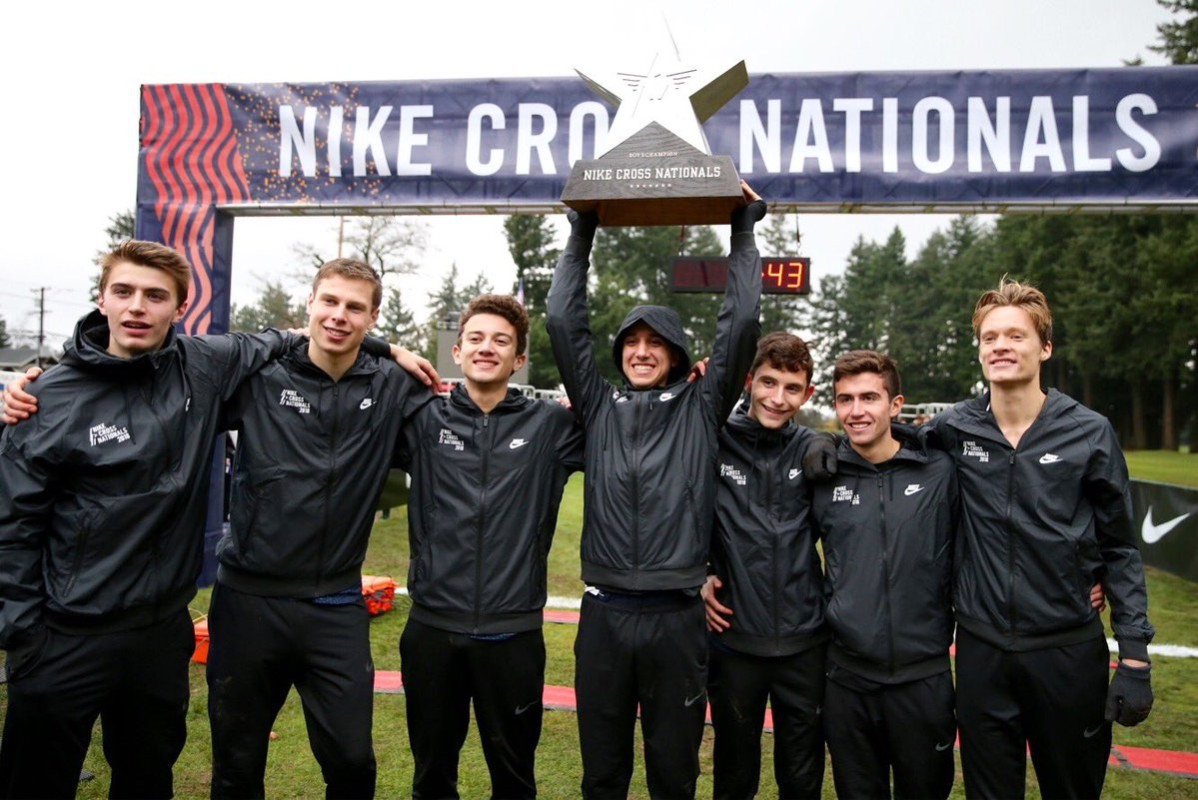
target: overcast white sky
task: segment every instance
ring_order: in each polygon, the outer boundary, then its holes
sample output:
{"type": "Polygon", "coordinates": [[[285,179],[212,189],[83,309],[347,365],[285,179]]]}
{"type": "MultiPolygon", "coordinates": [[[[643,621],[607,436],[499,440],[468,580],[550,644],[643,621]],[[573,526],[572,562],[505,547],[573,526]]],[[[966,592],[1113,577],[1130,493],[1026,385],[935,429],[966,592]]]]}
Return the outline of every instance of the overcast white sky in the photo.
{"type": "MultiPolygon", "coordinates": [[[[906,0],[854,0],[850,2],[614,0],[590,3],[445,1],[428,3],[213,0],[199,4],[115,1],[95,4],[9,3],[0,14],[0,61],[6,97],[0,131],[0,312],[12,330],[37,328],[34,288],[46,286],[48,342],[59,343],[88,308],[88,288],[108,217],[135,203],[140,85],[148,83],[258,82],[564,76],[583,65],[623,66],[661,48],[664,13],[684,58],[713,65],[743,58],[752,73],[780,72],[1109,67],[1140,54],[1149,65],[1163,62],[1146,48],[1156,40],[1155,26],[1169,17],[1153,0],[906,0]]],[[[400,283],[411,303],[456,261],[470,280],[481,267],[497,290],[507,290],[514,276],[498,217],[451,217],[431,221],[423,274],[400,283]]],[[[259,276],[283,276],[296,266],[289,245],[299,240],[335,247],[334,219],[238,219],[234,241],[234,302],[252,302],[259,276]]],[[[949,218],[936,216],[805,215],[800,222],[815,277],[840,270],[856,236],[883,239],[896,224],[904,228],[910,253],[949,218]]]]}

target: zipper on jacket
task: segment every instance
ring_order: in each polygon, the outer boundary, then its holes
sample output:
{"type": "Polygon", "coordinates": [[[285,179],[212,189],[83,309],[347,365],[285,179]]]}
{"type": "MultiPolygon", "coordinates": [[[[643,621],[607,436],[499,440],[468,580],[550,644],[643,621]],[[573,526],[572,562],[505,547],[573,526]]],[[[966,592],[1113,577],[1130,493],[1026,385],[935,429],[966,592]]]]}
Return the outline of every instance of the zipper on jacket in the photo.
{"type": "Polygon", "coordinates": [[[1005,520],[1007,533],[1008,561],[1008,619],[1010,627],[1008,634],[1012,639],[1015,635],[1015,593],[1014,589],[1015,577],[1015,544],[1014,527],[1012,523],[1011,512],[1016,453],[1012,450],[1008,455],[1008,473],[1007,478],[1005,520]]]}
{"type": "Polygon", "coordinates": [[[895,635],[893,628],[893,621],[894,617],[891,605],[891,592],[889,546],[886,513],[885,483],[888,477],[881,472],[877,473],[877,482],[879,517],[883,562],[883,597],[885,605],[889,652],[889,671],[892,676],[896,668],[895,635]]]}
{"type": "Polygon", "coordinates": [[[634,396],[636,404],[633,431],[633,444],[634,462],[632,472],[633,505],[632,534],[633,556],[631,566],[634,588],[640,588],[639,576],[641,564],[639,542],[641,510],[640,505],[640,476],[642,460],[641,439],[644,412],[643,408],[648,401],[649,392],[639,392],[634,396]]]}
{"type": "Polygon", "coordinates": [[[482,566],[484,558],[484,534],[486,522],[486,500],[488,481],[489,456],[492,448],[492,432],[489,427],[490,413],[484,413],[482,417],[483,434],[480,449],[481,455],[479,511],[476,539],[475,561],[476,567],[474,609],[474,631],[478,634],[481,620],[482,566]]]}
{"type": "Polygon", "coordinates": [[[336,466],[337,443],[339,428],[339,387],[337,383],[333,383],[331,409],[332,424],[330,436],[329,465],[325,489],[324,520],[320,541],[320,558],[317,564],[316,585],[318,586],[323,579],[327,556],[326,549],[327,541],[331,527],[330,510],[336,477],[336,466]]]}
{"type": "MultiPolygon", "coordinates": [[[[766,489],[765,506],[767,516],[774,534],[772,539],[773,585],[772,601],[775,643],[775,652],[780,651],[781,629],[781,617],[779,596],[781,589],[779,546],[780,533],[777,521],[782,515],[773,513],[774,484],[772,476],[781,482],[781,471],[776,468],[777,464],[771,461],[768,471],[763,474],[766,489]]],[[[758,458],[754,457],[754,467],[758,462],[758,458]]]]}

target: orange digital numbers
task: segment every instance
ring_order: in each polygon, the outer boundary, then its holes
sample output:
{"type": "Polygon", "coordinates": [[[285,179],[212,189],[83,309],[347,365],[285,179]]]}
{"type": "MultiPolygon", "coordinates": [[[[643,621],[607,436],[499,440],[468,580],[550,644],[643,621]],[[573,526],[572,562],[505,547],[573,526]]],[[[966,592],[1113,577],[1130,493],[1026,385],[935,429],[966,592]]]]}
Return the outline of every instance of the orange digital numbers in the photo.
{"type": "Polygon", "coordinates": [[[785,288],[795,290],[801,288],[803,281],[804,264],[802,261],[792,260],[787,263],[790,280],[786,283],[785,288]]]}
{"type": "Polygon", "coordinates": [[[769,260],[764,262],[764,275],[774,286],[781,287],[784,285],[784,274],[785,264],[776,260],[769,260]]]}

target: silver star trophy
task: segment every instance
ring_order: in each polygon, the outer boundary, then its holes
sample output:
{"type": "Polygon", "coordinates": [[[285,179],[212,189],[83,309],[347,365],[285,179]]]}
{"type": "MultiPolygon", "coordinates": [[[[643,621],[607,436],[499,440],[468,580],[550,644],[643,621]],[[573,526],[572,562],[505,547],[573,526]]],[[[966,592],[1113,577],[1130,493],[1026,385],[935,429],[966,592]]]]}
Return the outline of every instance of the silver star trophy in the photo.
{"type": "Polygon", "coordinates": [[[701,125],[749,83],[744,61],[721,71],[682,63],[680,59],[656,56],[645,72],[586,73],[576,70],[593,91],[618,108],[605,137],[598,131],[595,159],[575,162],[561,200],[579,212],[595,211],[604,226],[709,224],[726,222],[732,210],[744,203],[738,176],[730,156],[712,154],[701,125]]]}

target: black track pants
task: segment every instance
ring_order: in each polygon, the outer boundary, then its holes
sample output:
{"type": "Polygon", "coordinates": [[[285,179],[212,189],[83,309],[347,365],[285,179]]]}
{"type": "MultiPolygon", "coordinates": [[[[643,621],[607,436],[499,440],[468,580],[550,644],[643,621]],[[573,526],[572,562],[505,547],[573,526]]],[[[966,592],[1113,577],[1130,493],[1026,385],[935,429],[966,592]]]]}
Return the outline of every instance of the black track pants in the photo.
{"type": "Polygon", "coordinates": [[[829,664],[829,677],[826,688],[823,717],[837,795],[843,798],[890,798],[890,773],[893,771],[894,795],[897,799],[932,800],[949,796],[954,779],[954,746],[956,734],[952,677],[948,671],[927,678],[894,685],[877,684],[845,673],[841,667],[829,664]]]}
{"type": "Polygon", "coordinates": [[[956,660],[958,679],[957,710],[961,731],[961,751],[966,793],[969,798],[1023,798],[1025,790],[1026,754],[1029,750],[1043,798],[1098,798],[1102,791],[1111,745],[1111,724],[1103,720],[1110,656],[1105,640],[1101,638],[1079,644],[1024,652],[1008,652],[992,646],[958,627],[956,660]]]}
{"type": "Polygon", "coordinates": [[[163,798],[173,794],[172,768],[184,745],[189,698],[188,663],[195,646],[194,629],[186,608],[166,619],[139,629],[94,635],[73,635],[50,631],[40,652],[17,675],[9,675],[7,711],[0,753],[0,798],[74,798],[96,717],[102,720],[104,754],[112,770],[110,796],[124,798],[163,798]]]}
{"type": "Polygon", "coordinates": [[[213,798],[262,798],[270,729],[293,685],[301,698],[312,753],[321,767],[328,798],[372,798],[377,774],[372,742],[373,684],[374,671],[369,644],[369,617],[363,602],[344,605],[320,605],[307,600],[253,596],[218,583],[214,592],[209,617],[210,645],[207,673],[213,753],[213,798]]]}
{"type": "Polygon", "coordinates": [[[413,798],[457,798],[458,759],[469,725],[471,700],[490,774],[493,798],[535,798],[535,755],[541,732],[546,651],[540,628],[497,641],[482,640],[442,630],[409,619],[400,641],[409,740],[414,759],[413,798]]]}
{"type": "Polygon", "coordinates": [[[707,648],[702,600],[696,596],[673,593],[668,601],[626,605],[606,602],[584,594],[575,648],[578,719],[583,767],[582,795],[587,799],[627,797],[633,766],[634,729],[639,702],[645,751],[644,755],[648,788],[651,798],[694,798],[699,767],[698,753],[706,714],[707,648]]]}
{"type": "Polygon", "coordinates": [[[740,653],[718,644],[711,645],[709,689],[715,738],[713,771],[715,800],[741,800],[757,794],[761,764],[761,738],[767,699],[772,713],[774,729],[774,772],[780,799],[821,798],[825,762],[821,712],[824,692],[826,644],[787,657],[762,657],[740,653]]]}

